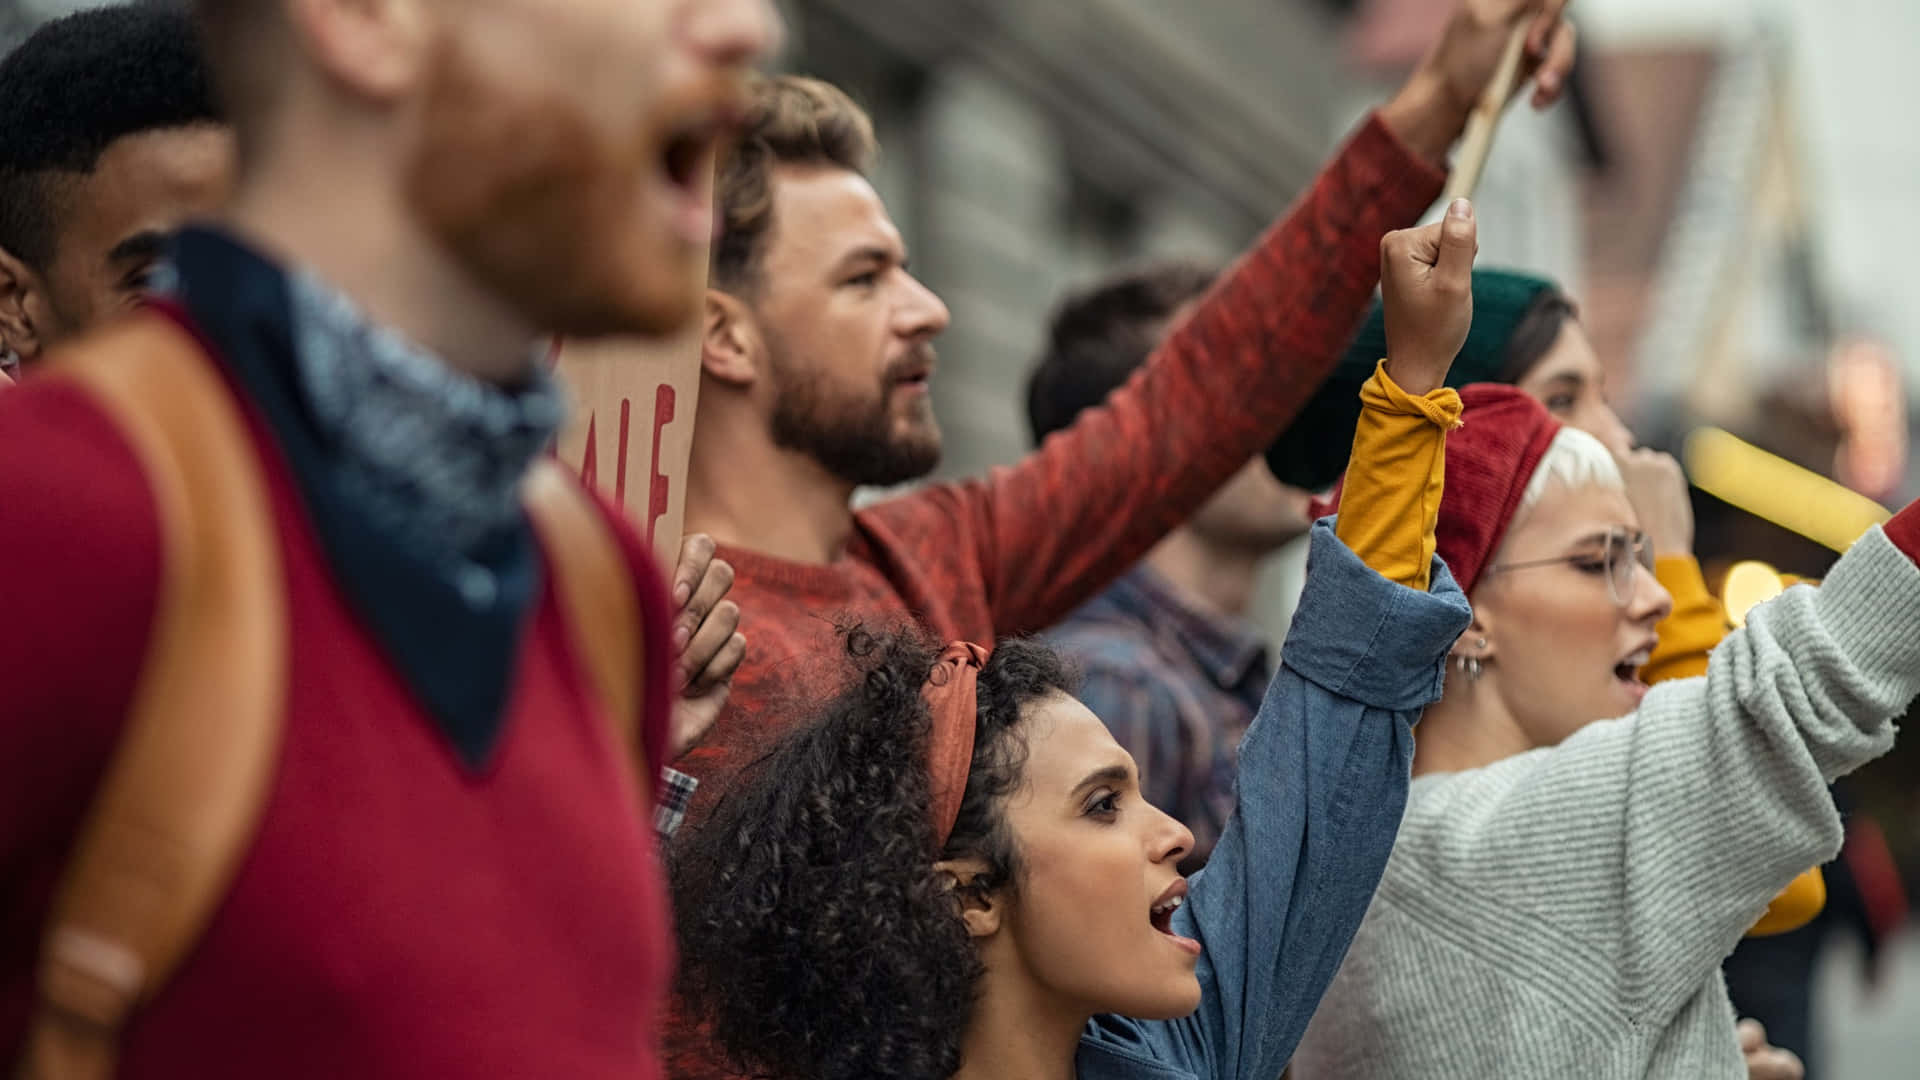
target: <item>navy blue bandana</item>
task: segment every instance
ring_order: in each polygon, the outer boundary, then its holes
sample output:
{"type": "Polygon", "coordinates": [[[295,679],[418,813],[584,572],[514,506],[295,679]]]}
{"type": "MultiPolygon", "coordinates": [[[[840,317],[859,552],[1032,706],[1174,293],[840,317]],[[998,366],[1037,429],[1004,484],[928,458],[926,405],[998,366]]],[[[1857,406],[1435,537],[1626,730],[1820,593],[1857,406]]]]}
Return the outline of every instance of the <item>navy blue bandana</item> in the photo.
{"type": "Polygon", "coordinates": [[[177,301],[266,424],[287,464],[342,595],[413,694],[470,769],[484,768],[503,731],[522,638],[535,614],[542,570],[538,547],[519,499],[520,481],[561,424],[561,390],[530,352],[525,384],[511,391],[468,379],[423,349],[375,325],[352,303],[308,273],[284,270],[220,231],[192,228],[177,236],[163,291],[177,301]]]}
{"type": "Polygon", "coordinates": [[[335,476],[353,503],[428,557],[466,556],[520,520],[519,484],[533,459],[551,444],[565,415],[560,386],[530,352],[527,383],[512,392],[458,373],[425,349],[371,322],[352,301],[310,273],[296,270],[288,275],[295,367],[318,433],[336,461],[335,476]]]}

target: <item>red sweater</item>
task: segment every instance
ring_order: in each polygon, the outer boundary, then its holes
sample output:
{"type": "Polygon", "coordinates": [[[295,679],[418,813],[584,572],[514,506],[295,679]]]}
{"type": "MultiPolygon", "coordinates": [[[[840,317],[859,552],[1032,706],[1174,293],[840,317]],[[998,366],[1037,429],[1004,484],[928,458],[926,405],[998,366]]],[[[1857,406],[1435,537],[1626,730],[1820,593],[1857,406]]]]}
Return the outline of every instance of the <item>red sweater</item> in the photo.
{"type": "MultiPolygon", "coordinates": [[[[527,620],[501,743],[483,771],[468,770],[344,605],[287,469],[256,418],[251,430],[264,459],[283,550],[291,623],[290,704],[277,779],[256,841],[222,910],[181,970],[129,1027],[122,1076],[298,1080],[486,1078],[643,1080],[658,1075],[656,1020],[672,959],[652,830],[609,724],[594,706],[553,596],[540,596],[527,620]]],[[[51,889],[122,726],[154,611],[159,560],[156,512],[132,452],[110,420],[74,385],[30,383],[0,394],[0,604],[9,630],[0,646],[0,1029],[0,1069],[16,1060],[51,889]]],[[[665,641],[666,600],[642,543],[622,525],[622,539],[642,589],[650,641],[665,641]]],[[[665,709],[650,709],[647,737],[653,761],[664,753],[665,709]]],[[[648,679],[665,686],[663,658],[648,679]]]]}
{"type": "Polygon", "coordinates": [[[964,484],[934,487],[860,512],[846,555],[829,566],[797,564],[728,545],[721,552],[738,574],[733,590],[751,646],[725,715],[677,767],[704,780],[695,807],[704,806],[761,739],[787,730],[843,675],[833,622],[844,615],[879,624],[913,615],[942,639],[993,640],[1047,629],[1118,577],[1266,446],[1307,401],[1341,355],[1376,287],[1382,234],[1414,223],[1439,194],[1445,176],[1399,143],[1376,116],[1359,131],[1295,208],[1244,258],[1130,383],[1021,463],[964,484]]]}

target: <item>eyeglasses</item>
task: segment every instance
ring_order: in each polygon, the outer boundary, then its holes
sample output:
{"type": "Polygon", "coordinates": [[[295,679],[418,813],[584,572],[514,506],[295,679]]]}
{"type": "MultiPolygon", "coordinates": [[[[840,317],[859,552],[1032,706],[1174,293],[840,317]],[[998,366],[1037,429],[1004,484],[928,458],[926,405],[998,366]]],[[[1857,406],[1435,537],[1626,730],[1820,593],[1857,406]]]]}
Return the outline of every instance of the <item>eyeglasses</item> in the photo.
{"type": "Polygon", "coordinates": [[[1557,565],[1571,565],[1590,573],[1605,573],[1611,599],[1619,607],[1626,607],[1633,594],[1633,580],[1636,567],[1653,572],[1655,564],[1650,538],[1644,533],[1616,529],[1607,533],[1601,549],[1547,559],[1499,565],[1489,569],[1489,574],[1557,565]]]}

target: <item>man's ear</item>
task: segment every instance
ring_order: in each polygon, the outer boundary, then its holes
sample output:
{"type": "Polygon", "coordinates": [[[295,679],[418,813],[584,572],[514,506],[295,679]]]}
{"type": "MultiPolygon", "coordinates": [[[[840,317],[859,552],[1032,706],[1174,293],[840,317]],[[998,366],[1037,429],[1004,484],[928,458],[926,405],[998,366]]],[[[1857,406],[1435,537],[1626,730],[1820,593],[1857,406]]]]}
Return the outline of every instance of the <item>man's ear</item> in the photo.
{"type": "Polygon", "coordinates": [[[752,385],[760,377],[759,338],[751,309],[738,297],[718,289],[708,288],[705,295],[702,331],[702,369],[705,374],[722,383],[744,389],[752,385]]]}
{"type": "Polygon", "coordinates": [[[34,362],[44,349],[44,331],[39,322],[48,310],[44,284],[39,274],[9,251],[0,247],[0,341],[24,364],[34,362]]]}
{"type": "Polygon", "coordinates": [[[983,884],[988,872],[987,864],[976,856],[964,859],[939,861],[934,864],[934,870],[943,885],[955,899],[970,936],[976,939],[990,938],[999,931],[1007,902],[998,890],[988,890],[983,884]]]}

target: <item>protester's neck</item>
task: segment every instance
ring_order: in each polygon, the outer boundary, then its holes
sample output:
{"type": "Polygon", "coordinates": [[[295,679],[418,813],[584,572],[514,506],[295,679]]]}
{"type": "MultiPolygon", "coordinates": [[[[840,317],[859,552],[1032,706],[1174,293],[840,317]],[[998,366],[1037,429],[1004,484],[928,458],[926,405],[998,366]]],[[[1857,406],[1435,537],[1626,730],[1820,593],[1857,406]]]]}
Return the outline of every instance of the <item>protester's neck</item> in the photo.
{"type": "Polygon", "coordinates": [[[1021,979],[1019,987],[1008,985],[1015,981],[988,976],[984,995],[977,1003],[962,1046],[962,1064],[952,1080],[1075,1080],[1075,1054],[1090,1016],[1063,1007],[1034,992],[1034,985],[1021,979]]]}
{"type": "Polygon", "coordinates": [[[1427,708],[1416,730],[1416,752],[1412,771],[1414,775],[1458,772],[1486,766],[1533,748],[1520,726],[1490,684],[1469,682],[1465,674],[1453,668],[1450,658],[1446,690],[1441,700],[1427,708]]]}
{"type": "Polygon", "coordinates": [[[1147,565],[1175,588],[1190,605],[1214,614],[1245,617],[1255,588],[1260,567],[1271,551],[1218,543],[1203,536],[1190,527],[1181,527],[1168,536],[1145,557],[1147,565]]]}
{"type": "Polygon", "coordinates": [[[374,171],[282,158],[261,164],[242,185],[227,217],[237,230],[271,257],[307,268],[349,297],[374,320],[441,357],[450,367],[479,379],[508,386],[526,379],[537,332],[476,283],[419,225],[405,206],[391,178],[374,171]]]}
{"type": "Polygon", "coordinates": [[[686,531],[706,533],[718,542],[773,558],[809,565],[828,565],[842,556],[853,533],[852,486],[841,481],[808,457],[773,445],[756,418],[718,415],[707,407],[712,394],[704,395],[695,426],[685,513],[686,531]]]}

